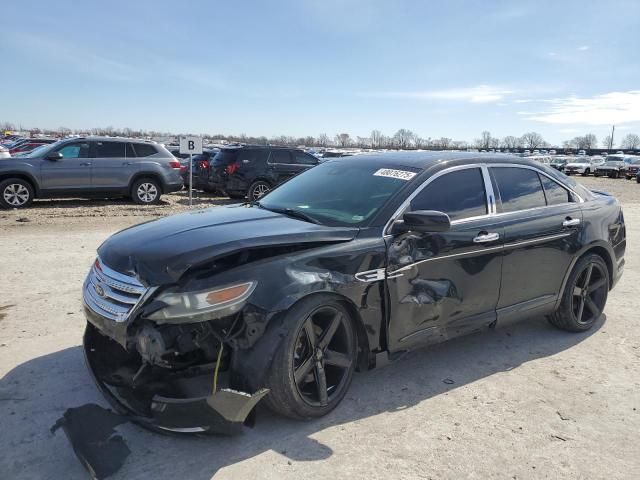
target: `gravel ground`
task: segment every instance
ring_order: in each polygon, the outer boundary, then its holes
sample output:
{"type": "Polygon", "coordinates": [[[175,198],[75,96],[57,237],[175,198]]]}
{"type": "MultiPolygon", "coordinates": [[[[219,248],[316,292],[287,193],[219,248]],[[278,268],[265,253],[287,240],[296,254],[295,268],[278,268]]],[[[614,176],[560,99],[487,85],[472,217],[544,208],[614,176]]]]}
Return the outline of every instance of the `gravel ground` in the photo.
{"type": "MultiPolygon", "coordinates": [[[[640,242],[634,234],[640,230],[640,185],[630,181],[577,177],[588,187],[612,192],[623,202],[628,228],[627,269],[620,283],[610,295],[605,314],[593,331],[574,335],[554,330],[543,318],[532,318],[412,353],[388,367],[358,375],[342,405],[324,419],[302,423],[280,419],[261,409],[257,427],[235,438],[180,438],[157,435],[128,424],[117,427],[132,451],[124,466],[113,478],[208,479],[264,478],[269,479],[388,478],[517,479],[539,478],[640,479],[640,333],[637,328],[638,308],[636,283],[640,283],[640,242]]],[[[184,192],[165,196],[165,203],[155,207],[138,207],[122,201],[43,200],[27,211],[0,211],[0,473],[0,479],[78,479],[87,478],[61,430],[52,435],[48,430],[67,408],[92,402],[107,406],[87,374],[80,348],[83,325],[79,290],[99,244],[110,234],[134,223],[188,209],[184,192]]],[[[199,207],[228,202],[203,196],[196,202],[199,207]]]]}

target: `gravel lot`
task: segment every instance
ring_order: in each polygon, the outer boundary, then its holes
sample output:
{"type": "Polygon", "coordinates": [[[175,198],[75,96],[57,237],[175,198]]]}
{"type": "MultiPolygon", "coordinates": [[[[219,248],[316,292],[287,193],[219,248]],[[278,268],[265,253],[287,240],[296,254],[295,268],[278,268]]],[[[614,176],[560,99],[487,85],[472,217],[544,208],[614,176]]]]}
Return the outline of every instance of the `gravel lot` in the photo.
{"type": "MultiPolygon", "coordinates": [[[[533,318],[416,352],[387,367],[355,376],[352,387],[340,408],[321,420],[301,423],[280,419],[261,409],[257,427],[235,438],[177,438],[150,433],[128,423],[118,427],[132,452],[124,466],[113,478],[216,479],[438,478],[549,478],[640,479],[640,340],[636,283],[640,283],[640,242],[634,232],[640,231],[640,186],[631,181],[577,177],[588,187],[611,192],[623,202],[628,229],[627,269],[621,281],[610,295],[606,314],[591,332],[573,335],[553,329],[543,318],[533,318]]],[[[165,203],[155,207],[138,207],[123,201],[58,200],[37,202],[32,209],[0,213],[0,477],[15,479],[79,479],[87,477],[61,430],[54,434],[48,430],[67,408],[92,402],[107,406],[86,371],[80,347],[84,323],[79,292],[98,245],[109,235],[127,226],[189,208],[185,192],[165,196],[165,203]]],[[[221,204],[229,201],[202,195],[195,204],[200,207],[221,204]]]]}

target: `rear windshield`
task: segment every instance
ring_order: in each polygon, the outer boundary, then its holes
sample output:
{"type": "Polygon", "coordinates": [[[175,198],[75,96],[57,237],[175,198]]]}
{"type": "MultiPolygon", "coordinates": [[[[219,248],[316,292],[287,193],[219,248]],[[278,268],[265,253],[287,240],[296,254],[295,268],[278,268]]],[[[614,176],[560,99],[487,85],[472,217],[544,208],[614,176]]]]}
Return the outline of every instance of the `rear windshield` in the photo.
{"type": "Polygon", "coordinates": [[[222,150],[216,154],[213,160],[213,164],[217,166],[225,166],[229,164],[234,163],[238,158],[239,150],[236,149],[222,150]]]}

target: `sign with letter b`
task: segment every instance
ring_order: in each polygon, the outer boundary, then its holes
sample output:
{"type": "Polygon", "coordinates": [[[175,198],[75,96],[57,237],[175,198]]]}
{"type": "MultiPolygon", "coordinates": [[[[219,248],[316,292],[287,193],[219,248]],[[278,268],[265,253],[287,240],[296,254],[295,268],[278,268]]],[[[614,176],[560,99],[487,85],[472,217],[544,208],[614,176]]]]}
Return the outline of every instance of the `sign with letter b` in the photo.
{"type": "Polygon", "coordinates": [[[193,137],[190,136],[186,137],[180,137],[180,154],[191,154],[195,155],[197,154],[201,154],[203,150],[202,147],[202,137],[193,137]]]}

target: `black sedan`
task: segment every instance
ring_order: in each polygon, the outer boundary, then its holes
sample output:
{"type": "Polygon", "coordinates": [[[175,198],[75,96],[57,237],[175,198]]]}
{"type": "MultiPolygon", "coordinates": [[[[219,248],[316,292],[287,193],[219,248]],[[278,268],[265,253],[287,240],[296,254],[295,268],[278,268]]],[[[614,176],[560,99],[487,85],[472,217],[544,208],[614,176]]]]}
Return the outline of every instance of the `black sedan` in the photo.
{"type": "Polygon", "coordinates": [[[613,161],[608,161],[597,167],[594,172],[594,176],[606,176],[610,178],[619,178],[625,174],[626,168],[626,163],[623,161],[619,161],[615,160],[613,161]]]}
{"type": "Polygon", "coordinates": [[[97,384],[115,408],[137,422],[155,430],[231,434],[254,420],[256,403],[263,400],[274,412],[302,420],[325,415],[338,405],[349,388],[354,370],[368,370],[400,356],[403,352],[528,316],[545,317],[559,329],[578,333],[592,328],[603,312],[608,294],[623,273],[626,239],[622,210],[615,197],[590,191],[544,164],[517,157],[468,153],[417,152],[369,155],[327,161],[298,175],[255,202],[200,210],[149,222],[117,233],[103,243],[85,282],[83,294],[87,324],[84,340],[85,354],[97,384]]]}

